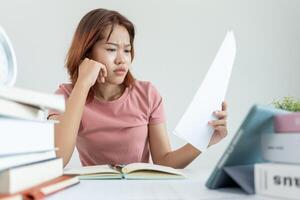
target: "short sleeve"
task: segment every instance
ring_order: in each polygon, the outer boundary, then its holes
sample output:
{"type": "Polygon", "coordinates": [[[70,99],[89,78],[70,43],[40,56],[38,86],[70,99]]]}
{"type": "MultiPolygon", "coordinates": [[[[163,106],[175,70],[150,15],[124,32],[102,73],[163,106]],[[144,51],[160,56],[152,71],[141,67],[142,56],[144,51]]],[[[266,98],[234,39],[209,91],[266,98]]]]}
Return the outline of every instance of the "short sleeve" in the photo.
{"type": "Polygon", "coordinates": [[[155,87],[151,84],[150,83],[149,92],[149,97],[148,95],[149,100],[150,112],[149,120],[149,124],[155,124],[164,123],[165,121],[165,115],[164,111],[163,100],[161,96],[155,87]]]}
{"type": "MultiPolygon", "coordinates": [[[[63,95],[65,99],[65,101],[67,100],[70,94],[71,90],[71,85],[69,84],[61,84],[57,90],[56,89],[55,94],[63,95]]],[[[54,110],[50,109],[48,113],[48,117],[46,118],[48,118],[53,115],[60,115],[61,113],[61,112],[54,110]]]]}

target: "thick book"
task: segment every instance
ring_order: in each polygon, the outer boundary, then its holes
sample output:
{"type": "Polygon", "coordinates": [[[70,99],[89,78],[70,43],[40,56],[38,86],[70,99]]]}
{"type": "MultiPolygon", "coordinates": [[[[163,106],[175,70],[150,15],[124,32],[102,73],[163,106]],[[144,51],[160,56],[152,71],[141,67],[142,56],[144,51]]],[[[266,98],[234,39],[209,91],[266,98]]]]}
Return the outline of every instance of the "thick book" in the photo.
{"type": "Polygon", "coordinates": [[[0,98],[1,98],[18,102],[35,106],[42,108],[52,109],[63,112],[65,109],[65,100],[63,96],[62,95],[50,94],[35,91],[31,90],[14,87],[2,86],[0,86],[0,98]]]}
{"type": "Polygon", "coordinates": [[[38,107],[33,106],[26,104],[21,103],[5,99],[0,98],[0,115],[3,116],[16,118],[32,120],[46,120],[47,115],[46,110],[42,109],[38,107]]]}
{"type": "Polygon", "coordinates": [[[118,165],[114,166],[110,165],[104,165],[88,166],[77,168],[70,169],[66,169],[64,172],[65,175],[79,175],[79,179],[85,180],[88,179],[149,179],[153,180],[158,179],[184,179],[185,177],[183,173],[179,170],[169,167],[147,163],[133,163],[126,165],[118,165]]]}
{"type": "Polygon", "coordinates": [[[9,168],[16,167],[16,166],[28,164],[45,160],[51,159],[56,157],[55,149],[50,151],[46,151],[30,153],[17,154],[13,155],[5,156],[0,156],[0,171],[2,171],[9,168]]]}
{"type": "Polygon", "coordinates": [[[275,162],[288,163],[300,164],[300,134],[298,133],[283,133],[285,134],[277,133],[264,133],[261,137],[261,146],[263,158],[267,161],[275,162]]]}
{"type": "Polygon", "coordinates": [[[261,195],[265,195],[267,196],[287,199],[299,199],[300,195],[300,166],[298,165],[289,164],[269,163],[262,163],[260,164],[255,164],[255,188],[256,194],[261,195]]]}
{"type": "Polygon", "coordinates": [[[52,150],[55,148],[54,141],[54,123],[49,121],[41,121],[23,120],[11,118],[6,118],[0,117],[0,156],[30,152],[36,152],[41,151],[52,150]]]}
{"type": "Polygon", "coordinates": [[[0,172],[0,194],[11,194],[16,193],[47,181],[58,177],[62,175],[63,171],[63,163],[61,158],[52,159],[20,166],[11,168],[0,172]]]}

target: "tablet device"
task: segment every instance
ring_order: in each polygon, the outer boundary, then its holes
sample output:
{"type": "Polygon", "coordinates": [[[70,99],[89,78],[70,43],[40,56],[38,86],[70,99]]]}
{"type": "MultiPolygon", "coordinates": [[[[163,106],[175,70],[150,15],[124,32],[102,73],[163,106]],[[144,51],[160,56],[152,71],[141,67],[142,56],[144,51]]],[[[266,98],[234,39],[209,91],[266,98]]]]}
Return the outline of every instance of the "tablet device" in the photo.
{"type": "Polygon", "coordinates": [[[273,115],[281,113],[285,113],[286,111],[278,109],[268,106],[264,106],[254,105],[250,110],[227,148],[209,177],[206,183],[206,186],[211,189],[215,189],[225,187],[231,187],[236,186],[236,182],[224,171],[224,167],[225,168],[233,166],[251,165],[251,164],[263,162],[260,141],[262,133],[266,132],[270,133],[274,132],[273,127],[273,115]]]}

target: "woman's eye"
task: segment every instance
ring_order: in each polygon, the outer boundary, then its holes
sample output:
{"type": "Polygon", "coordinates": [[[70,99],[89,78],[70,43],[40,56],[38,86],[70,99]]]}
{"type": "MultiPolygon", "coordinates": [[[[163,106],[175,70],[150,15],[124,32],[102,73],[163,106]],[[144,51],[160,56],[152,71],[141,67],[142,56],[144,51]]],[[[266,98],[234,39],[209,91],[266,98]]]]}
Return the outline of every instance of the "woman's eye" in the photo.
{"type": "Polygon", "coordinates": [[[116,49],[110,48],[109,48],[105,50],[108,50],[106,51],[112,52],[116,51],[116,49]]]}
{"type": "Polygon", "coordinates": [[[131,50],[125,50],[125,53],[131,53],[131,50]]]}

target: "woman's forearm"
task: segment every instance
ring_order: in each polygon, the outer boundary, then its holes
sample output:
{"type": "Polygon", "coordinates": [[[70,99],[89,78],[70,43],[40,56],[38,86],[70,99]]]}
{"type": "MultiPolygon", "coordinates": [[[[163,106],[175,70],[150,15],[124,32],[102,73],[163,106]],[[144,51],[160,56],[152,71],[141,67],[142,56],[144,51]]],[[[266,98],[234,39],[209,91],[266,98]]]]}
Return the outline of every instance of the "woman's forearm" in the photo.
{"type": "Polygon", "coordinates": [[[187,144],[182,147],[174,151],[169,152],[164,156],[161,159],[158,164],[159,164],[172,167],[175,168],[184,168],[192,162],[195,158],[201,154],[201,152],[190,144],[187,144]]]}
{"type": "Polygon", "coordinates": [[[89,89],[85,86],[80,84],[75,84],[75,85],[66,103],[66,109],[63,114],[59,116],[59,123],[55,125],[55,146],[59,148],[57,152],[57,156],[63,158],[64,167],[68,163],[71,157],[75,147],[76,141],[77,136],[84,107],[89,89]]]}

